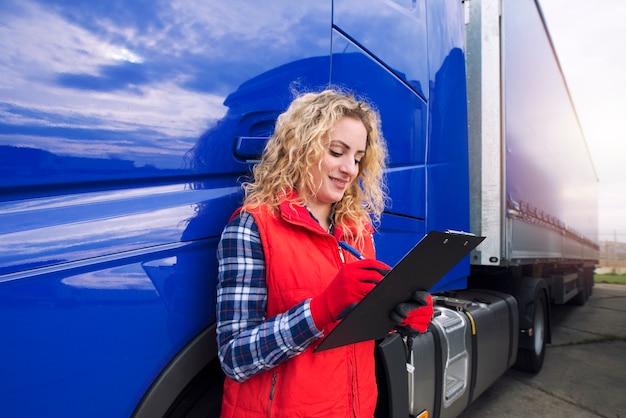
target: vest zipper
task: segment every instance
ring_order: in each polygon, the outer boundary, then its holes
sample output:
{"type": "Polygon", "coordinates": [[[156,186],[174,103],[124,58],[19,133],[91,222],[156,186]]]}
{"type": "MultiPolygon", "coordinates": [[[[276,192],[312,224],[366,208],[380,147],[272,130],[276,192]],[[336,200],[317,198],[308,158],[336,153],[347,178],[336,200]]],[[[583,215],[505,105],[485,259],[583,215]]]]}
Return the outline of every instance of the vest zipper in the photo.
{"type": "Polygon", "coordinates": [[[354,367],[352,352],[351,351],[348,355],[349,370],[351,383],[351,391],[352,409],[353,417],[358,417],[356,391],[356,386],[357,386],[354,367]]]}
{"type": "Polygon", "coordinates": [[[275,392],[277,377],[277,373],[274,373],[272,378],[272,382],[269,396],[270,404],[269,403],[268,417],[272,417],[272,409],[275,392]]]}
{"type": "Polygon", "coordinates": [[[346,263],[343,251],[344,250],[340,247],[342,246],[338,246],[339,255],[342,262],[344,264],[346,263]]]}

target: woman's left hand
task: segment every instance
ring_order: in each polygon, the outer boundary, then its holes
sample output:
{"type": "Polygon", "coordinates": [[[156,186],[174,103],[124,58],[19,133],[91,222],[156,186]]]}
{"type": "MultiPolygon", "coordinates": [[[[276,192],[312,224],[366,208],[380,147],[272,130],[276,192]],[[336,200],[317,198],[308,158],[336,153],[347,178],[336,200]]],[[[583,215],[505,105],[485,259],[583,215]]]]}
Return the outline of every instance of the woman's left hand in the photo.
{"type": "Polygon", "coordinates": [[[412,301],[398,304],[394,310],[390,314],[391,319],[396,323],[396,327],[400,331],[411,333],[425,333],[431,321],[434,312],[432,296],[428,292],[422,291],[417,291],[413,294],[412,301]]]}

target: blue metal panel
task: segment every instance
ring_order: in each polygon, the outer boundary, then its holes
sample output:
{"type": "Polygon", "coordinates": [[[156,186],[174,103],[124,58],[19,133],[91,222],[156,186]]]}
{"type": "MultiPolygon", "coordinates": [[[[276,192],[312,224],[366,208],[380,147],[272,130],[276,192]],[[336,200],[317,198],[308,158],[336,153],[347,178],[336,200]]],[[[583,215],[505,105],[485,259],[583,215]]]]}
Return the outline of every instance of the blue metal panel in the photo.
{"type": "MultiPolygon", "coordinates": [[[[426,227],[427,231],[448,229],[469,231],[469,178],[468,155],[467,110],[463,21],[463,6],[461,2],[439,1],[428,2],[428,28],[430,79],[429,124],[427,158],[427,179],[426,186],[427,210],[426,227]]],[[[466,287],[466,278],[469,273],[469,258],[465,258],[431,290],[457,289],[466,287]]]]}
{"type": "Polygon", "coordinates": [[[392,266],[399,262],[426,233],[424,229],[424,223],[422,220],[414,219],[388,214],[384,214],[382,218],[383,229],[374,237],[377,251],[377,258],[387,263],[392,266]]]}
{"type": "MultiPolygon", "coordinates": [[[[361,2],[335,1],[334,22],[337,31],[333,37],[332,82],[352,89],[372,100],[380,111],[384,136],[388,143],[390,158],[387,176],[391,200],[376,243],[381,259],[392,264],[399,260],[429,230],[469,230],[468,162],[463,19],[462,4],[439,1],[429,2],[427,6],[422,2],[369,2],[364,6],[361,2]],[[421,97],[429,97],[430,101],[426,104],[421,97]],[[425,93],[421,91],[424,86],[429,86],[425,93]]],[[[463,288],[469,269],[469,260],[465,260],[437,285],[435,289],[463,288]]]]}
{"type": "MultiPolygon", "coordinates": [[[[426,21],[426,0],[414,0],[410,1],[402,0],[381,1],[375,0],[334,0],[333,25],[340,31],[356,41],[364,50],[381,61],[397,76],[424,98],[428,100],[428,75],[426,21]]],[[[341,51],[334,47],[335,52],[341,51]]]]}
{"type": "Polygon", "coordinates": [[[215,319],[216,260],[214,256],[218,234],[239,201],[239,188],[186,190],[180,185],[25,200],[0,206],[2,249],[0,281],[0,327],[3,331],[3,343],[0,347],[4,375],[0,382],[0,411],[2,416],[41,416],[54,411],[65,416],[80,416],[86,411],[95,416],[129,416],[154,378],[187,342],[215,319]]]}
{"type": "Polygon", "coordinates": [[[214,251],[217,241],[213,240],[158,254],[88,265],[3,284],[0,294],[0,321],[3,332],[2,357],[2,378],[0,382],[0,412],[6,417],[79,416],[121,417],[129,416],[161,368],[206,324],[214,320],[216,260],[205,255],[214,251]]]}
{"type": "Polygon", "coordinates": [[[424,169],[426,138],[426,105],[423,100],[392,74],[340,34],[335,34],[333,41],[333,50],[337,49],[345,52],[333,55],[331,82],[362,96],[377,108],[381,117],[383,134],[387,142],[389,152],[388,171],[387,176],[391,201],[387,210],[392,213],[421,219],[425,218],[424,191],[424,169]]]}
{"type": "MultiPolygon", "coordinates": [[[[377,248],[382,259],[392,264],[399,260],[428,230],[445,229],[469,230],[469,182],[467,146],[467,116],[465,84],[464,40],[461,5],[448,2],[432,2],[426,7],[420,2],[407,3],[411,11],[394,2],[373,2],[366,7],[344,0],[335,3],[334,20],[337,31],[333,38],[333,60],[332,83],[349,87],[372,100],[380,110],[383,132],[389,147],[390,158],[387,176],[392,203],[383,219],[381,232],[377,240],[377,248]],[[402,72],[410,72],[419,83],[419,88],[404,76],[402,72]],[[427,107],[415,92],[431,99],[427,107]],[[381,22],[386,22],[384,31],[376,29],[381,22]],[[432,24],[423,25],[426,14],[432,24]],[[428,48],[424,41],[428,25],[428,48]],[[422,93],[420,88],[429,85],[427,93],[422,93]],[[426,84],[421,77],[428,75],[430,81],[426,84]],[[459,24],[449,26],[449,21],[459,24]]],[[[465,260],[436,286],[438,290],[465,287],[465,278],[469,271],[469,261],[465,260]]]]}
{"type": "Polygon", "coordinates": [[[238,180],[252,164],[236,154],[239,137],[256,138],[269,136],[276,117],[292,99],[291,87],[306,90],[329,84],[331,2],[303,4],[286,1],[228,4],[190,3],[178,9],[168,2],[52,1],[9,1],[0,3],[5,35],[0,40],[4,52],[0,64],[0,305],[2,377],[0,381],[0,416],[129,416],[153,380],[186,343],[215,319],[216,244],[221,230],[240,199],[238,180]]]}
{"type": "Polygon", "coordinates": [[[90,193],[21,200],[14,203],[0,203],[0,231],[2,256],[0,260],[0,283],[15,280],[35,274],[32,269],[51,268],[56,265],[77,262],[145,248],[149,249],[180,242],[219,236],[224,225],[241,198],[239,187],[220,187],[211,183],[215,186],[207,189],[190,190],[184,185],[176,185],[90,193]],[[212,216],[203,224],[198,224],[197,219],[201,213],[206,217],[208,212],[212,216]]]}
{"type": "MultiPolygon", "coordinates": [[[[168,177],[208,172],[245,172],[248,168],[234,159],[230,144],[243,128],[239,123],[247,109],[240,103],[224,102],[230,94],[256,75],[290,62],[313,56],[328,56],[330,48],[329,29],[331,13],[331,2],[296,3],[283,0],[266,4],[253,1],[240,2],[236,5],[199,2],[176,8],[169,2],[122,2],[116,1],[68,2],[45,0],[25,2],[10,0],[0,3],[4,32],[1,42],[4,59],[0,60],[0,80],[3,88],[0,103],[0,188],[60,183],[168,177]],[[207,136],[207,128],[218,126],[231,129],[212,150],[216,158],[210,166],[199,167],[187,158],[199,139],[207,136]],[[244,113],[233,116],[233,107],[244,113]]],[[[262,110],[282,110],[292,97],[289,91],[270,94],[268,98],[279,105],[262,110]]],[[[252,90],[244,98],[268,92],[252,90]]]]}
{"type": "Polygon", "coordinates": [[[425,172],[426,120],[427,108],[423,100],[403,82],[378,62],[340,33],[335,33],[333,40],[333,50],[344,51],[332,55],[332,67],[331,82],[356,93],[372,103],[380,112],[383,134],[387,142],[389,153],[387,177],[390,201],[386,209],[387,216],[383,218],[380,236],[376,238],[378,252],[381,259],[391,264],[396,262],[416,243],[423,237],[423,224],[426,216],[425,205],[425,172]],[[396,225],[406,223],[404,228],[396,225]]]}

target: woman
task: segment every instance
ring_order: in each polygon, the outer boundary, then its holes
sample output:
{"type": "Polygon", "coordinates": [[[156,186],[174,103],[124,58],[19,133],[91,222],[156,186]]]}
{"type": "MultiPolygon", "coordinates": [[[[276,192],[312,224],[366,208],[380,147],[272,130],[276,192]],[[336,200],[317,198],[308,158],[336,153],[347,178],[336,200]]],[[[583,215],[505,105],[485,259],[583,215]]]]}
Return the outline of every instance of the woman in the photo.
{"type": "MultiPolygon", "coordinates": [[[[385,199],[382,181],[386,150],[379,128],[378,116],[368,105],[347,95],[328,90],[317,94],[309,93],[295,99],[285,113],[279,116],[275,131],[254,171],[254,182],[244,184],[246,195],[241,209],[237,211],[224,231],[218,248],[219,270],[217,325],[219,357],[226,377],[221,417],[371,417],[374,413],[377,395],[374,365],[374,342],[368,341],[317,353],[312,351],[346,308],[359,301],[383,278],[379,271],[390,267],[375,259],[371,225],[380,219],[385,199]],[[339,247],[342,240],[358,249],[365,259],[360,260],[339,247]]],[[[429,304],[406,315],[402,324],[425,329],[432,315],[432,299],[429,304]]]]}

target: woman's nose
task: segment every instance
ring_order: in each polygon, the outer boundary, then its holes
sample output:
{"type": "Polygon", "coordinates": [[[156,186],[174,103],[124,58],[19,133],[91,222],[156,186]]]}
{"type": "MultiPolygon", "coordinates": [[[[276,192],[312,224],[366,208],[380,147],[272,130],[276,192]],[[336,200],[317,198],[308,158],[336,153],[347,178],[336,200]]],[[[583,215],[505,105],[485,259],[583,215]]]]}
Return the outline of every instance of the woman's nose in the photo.
{"type": "Polygon", "coordinates": [[[352,177],[356,176],[358,173],[358,165],[354,159],[350,159],[346,161],[341,165],[340,169],[343,173],[348,174],[352,177]]]}

